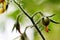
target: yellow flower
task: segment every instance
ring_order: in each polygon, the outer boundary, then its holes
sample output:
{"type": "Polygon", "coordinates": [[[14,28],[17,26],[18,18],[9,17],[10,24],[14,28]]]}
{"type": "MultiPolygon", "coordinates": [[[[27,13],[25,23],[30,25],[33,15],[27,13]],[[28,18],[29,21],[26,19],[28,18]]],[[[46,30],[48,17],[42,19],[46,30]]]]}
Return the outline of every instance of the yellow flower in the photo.
{"type": "Polygon", "coordinates": [[[2,8],[0,8],[0,13],[3,13],[4,11],[4,9],[2,8]]]}
{"type": "Polygon", "coordinates": [[[3,7],[0,7],[0,14],[5,12],[7,9],[6,10],[7,6],[7,5],[6,1],[2,0],[0,0],[1,3],[0,4],[3,4],[1,6],[3,7]],[[3,2],[2,3],[2,1],[3,1],[3,2]]]}

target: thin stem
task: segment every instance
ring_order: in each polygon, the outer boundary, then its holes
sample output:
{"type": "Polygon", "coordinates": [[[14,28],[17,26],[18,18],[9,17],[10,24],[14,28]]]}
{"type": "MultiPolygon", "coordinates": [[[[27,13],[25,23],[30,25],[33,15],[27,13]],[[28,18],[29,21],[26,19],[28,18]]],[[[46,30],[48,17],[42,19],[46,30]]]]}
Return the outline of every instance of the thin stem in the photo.
{"type": "Polygon", "coordinates": [[[26,31],[29,27],[32,28],[34,26],[32,25],[28,26],[27,26],[24,31],[25,33],[26,31]]]}
{"type": "Polygon", "coordinates": [[[16,0],[13,0],[18,6],[21,10],[22,12],[23,10],[23,12],[26,16],[30,18],[30,17],[23,9],[17,2],[14,1],[16,0]]]}
{"type": "Polygon", "coordinates": [[[39,12],[38,12],[34,14],[33,13],[32,18],[39,13],[40,14],[43,16],[43,13],[39,12]]]}
{"type": "Polygon", "coordinates": [[[57,14],[53,14],[47,17],[52,17],[56,15],[57,14]]]}
{"type": "Polygon", "coordinates": [[[16,20],[17,20],[18,23],[19,21],[19,19],[22,14],[20,14],[18,15],[16,20]]]}
{"type": "Polygon", "coordinates": [[[60,24],[60,22],[56,22],[56,21],[50,19],[50,21],[56,24],[60,24]]]}
{"type": "Polygon", "coordinates": [[[13,0],[23,12],[26,16],[30,19],[34,26],[41,36],[43,40],[45,40],[45,39],[41,32],[38,28],[34,21],[33,22],[33,18],[28,15],[22,8],[17,2],[14,1],[16,0],[13,0]]]}
{"type": "Polygon", "coordinates": [[[41,19],[41,17],[36,23],[36,26],[39,22],[40,24],[41,19]]]}
{"type": "Polygon", "coordinates": [[[41,36],[43,40],[45,40],[45,39],[41,32],[37,26],[34,22],[32,18],[30,19],[34,26],[41,36]]]}

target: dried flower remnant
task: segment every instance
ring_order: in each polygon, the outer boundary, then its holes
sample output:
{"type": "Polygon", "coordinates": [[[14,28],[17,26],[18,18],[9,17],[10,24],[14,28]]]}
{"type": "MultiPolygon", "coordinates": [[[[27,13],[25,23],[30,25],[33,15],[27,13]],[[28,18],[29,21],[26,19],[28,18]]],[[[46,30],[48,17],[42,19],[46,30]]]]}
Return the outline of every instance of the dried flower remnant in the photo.
{"type": "Polygon", "coordinates": [[[20,15],[18,15],[16,22],[14,25],[14,26],[12,30],[13,32],[14,28],[16,28],[16,29],[21,35],[20,28],[19,19],[20,15]]]}
{"type": "Polygon", "coordinates": [[[29,40],[25,32],[21,34],[21,40],[29,40]]]}
{"type": "Polygon", "coordinates": [[[27,28],[31,27],[29,26],[27,26],[24,31],[22,34],[22,32],[20,33],[21,35],[15,38],[14,39],[20,38],[18,39],[20,40],[29,40],[29,38],[27,36],[26,32],[27,28]]]}
{"type": "Polygon", "coordinates": [[[52,22],[56,24],[60,24],[59,22],[56,22],[50,19],[49,17],[52,17],[56,14],[49,15],[51,16],[46,16],[42,13],[40,12],[35,13],[32,17],[33,17],[38,13],[40,13],[42,16],[40,20],[35,24],[38,24],[41,20],[42,22],[42,23],[45,27],[45,31],[48,32],[49,31],[48,26],[50,22],[52,22]]]}

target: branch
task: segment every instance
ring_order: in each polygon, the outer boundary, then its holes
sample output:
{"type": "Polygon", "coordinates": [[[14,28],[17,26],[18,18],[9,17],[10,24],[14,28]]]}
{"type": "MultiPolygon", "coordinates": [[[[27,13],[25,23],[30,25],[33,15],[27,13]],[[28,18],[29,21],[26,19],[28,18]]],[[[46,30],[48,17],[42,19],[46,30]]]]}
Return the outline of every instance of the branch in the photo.
{"type": "Polygon", "coordinates": [[[45,40],[45,39],[41,32],[38,28],[34,21],[33,22],[33,18],[28,15],[22,8],[17,2],[14,1],[16,0],[13,0],[18,6],[26,16],[30,19],[34,26],[41,36],[43,40],[45,40]]]}
{"type": "Polygon", "coordinates": [[[32,18],[39,13],[40,14],[43,16],[43,13],[42,12],[38,12],[34,14],[33,13],[32,18]]]}
{"type": "Polygon", "coordinates": [[[37,26],[34,22],[32,18],[30,19],[34,26],[41,36],[43,40],[45,40],[45,39],[41,32],[37,26]]]}
{"type": "Polygon", "coordinates": [[[17,2],[14,1],[16,0],[13,0],[18,6],[21,10],[21,12],[22,10],[24,14],[29,18],[30,18],[30,17],[23,9],[17,2]]]}

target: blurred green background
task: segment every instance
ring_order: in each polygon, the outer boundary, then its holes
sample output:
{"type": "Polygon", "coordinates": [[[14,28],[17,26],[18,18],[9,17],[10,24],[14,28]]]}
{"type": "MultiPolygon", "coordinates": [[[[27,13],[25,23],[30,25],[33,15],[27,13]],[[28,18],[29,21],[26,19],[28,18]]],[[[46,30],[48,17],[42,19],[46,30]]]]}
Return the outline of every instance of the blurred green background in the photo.
{"type": "MultiPolygon", "coordinates": [[[[24,10],[27,12],[31,17],[34,13],[36,13],[37,11],[41,11],[44,15],[46,12],[47,14],[57,14],[54,16],[50,18],[58,22],[60,22],[60,0],[18,0],[17,2],[19,3],[19,1],[20,1],[20,3],[24,10]]],[[[47,32],[45,32],[44,27],[40,25],[40,23],[38,24],[38,27],[40,27],[40,29],[43,29],[41,32],[43,33],[44,36],[46,38],[46,40],[60,40],[60,24],[55,24],[51,22],[50,23],[48,27],[49,27],[49,29],[52,30],[47,33],[47,32]]],[[[11,11],[6,14],[6,17],[13,19],[15,22],[17,15],[20,13],[21,14],[22,13],[23,15],[20,17],[20,22],[21,24],[25,25],[25,23],[29,23],[25,21],[28,19],[30,21],[26,16],[26,15],[23,14],[23,12],[18,8],[18,6],[14,3],[9,5],[13,5],[13,6],[15,8],[14,11],[11,12],[11,11]]],[[[34,34],[33,33],[34,37],[33,36],[34,40],[42,40],[42,38],[40,37],[39,33],[36,30],[34,30],[34,34]]],[[[37,21],[38,19],[42,17],[39,14],[34,17],[34,20],[37,21]]],[[[6,29],[3,27],[4,29],[6,29]]],[[[12,6],[11,7],[12,7],[12,6]]],[[[9,9],[10,10],[10,9],[9,9]]],[[[8,10],[7,10],[8,11],[8,10]]],[[[1,27],[0,27],[1,28],[1,27]]],[[[0,29],[1,30],[1,29],[0,29]]]]}

